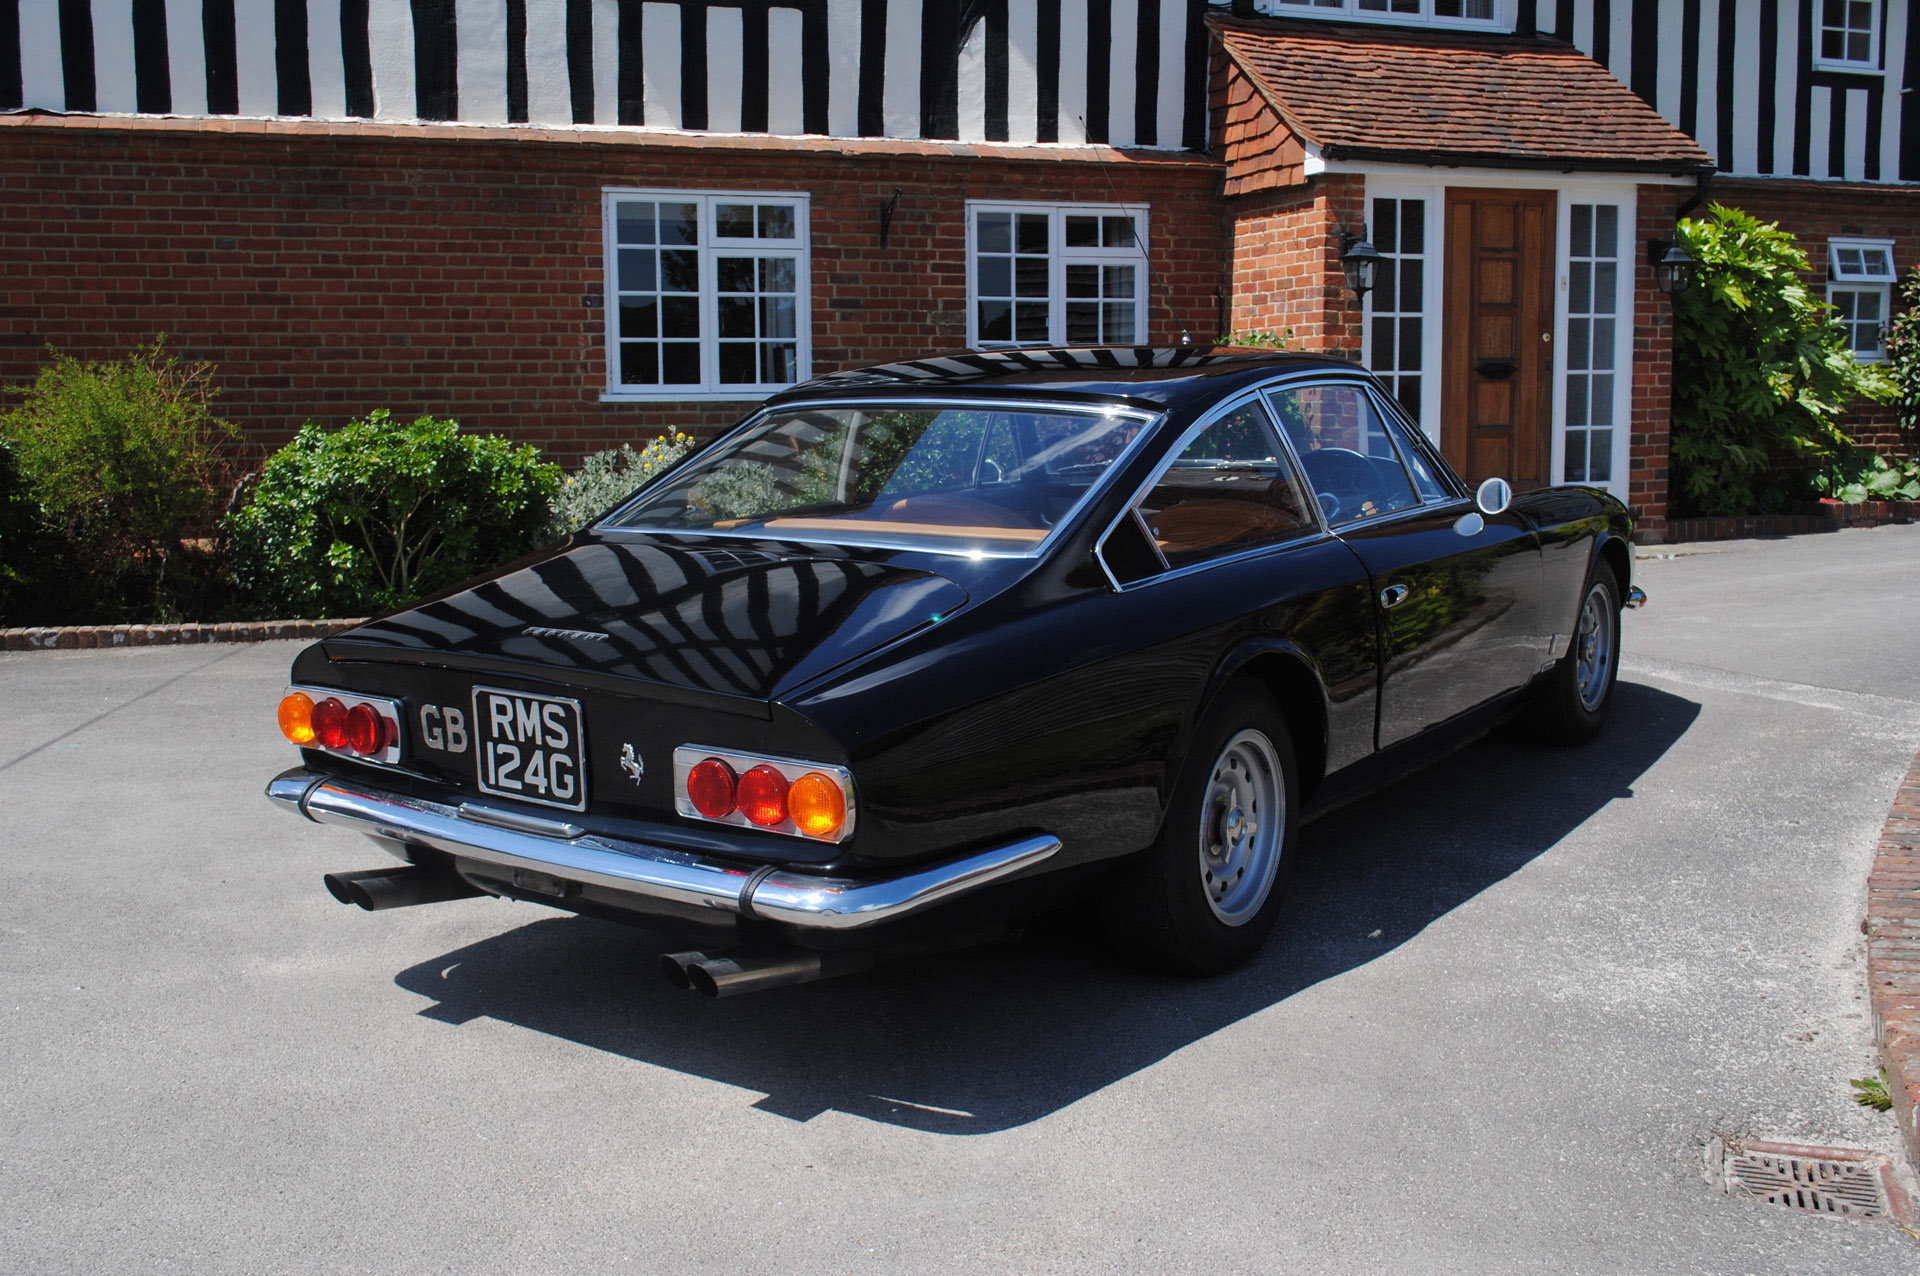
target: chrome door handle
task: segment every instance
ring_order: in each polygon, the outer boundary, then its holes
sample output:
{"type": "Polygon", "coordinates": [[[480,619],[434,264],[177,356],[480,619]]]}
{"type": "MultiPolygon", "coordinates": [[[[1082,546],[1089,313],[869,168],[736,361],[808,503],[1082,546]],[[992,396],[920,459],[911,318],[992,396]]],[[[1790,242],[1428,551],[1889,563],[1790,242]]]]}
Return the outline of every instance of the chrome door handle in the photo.
{"type": "Polygon", "coordinates": [[[1380,604],[1385,609],[1391,609],[1407,599],[1410,593],[1410,588],[1404,584],[1393,584],[1381,590],[1379,597],[1380,604]]]}

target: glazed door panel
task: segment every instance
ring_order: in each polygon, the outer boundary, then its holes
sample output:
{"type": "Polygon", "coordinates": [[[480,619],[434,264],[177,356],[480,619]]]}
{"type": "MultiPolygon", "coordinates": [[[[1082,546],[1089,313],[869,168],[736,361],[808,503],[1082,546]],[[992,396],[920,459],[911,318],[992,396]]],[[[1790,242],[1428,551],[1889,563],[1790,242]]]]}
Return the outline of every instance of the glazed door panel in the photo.
{"type": "Polygon", "coordinates": [[[1447,191],[1447,257],[1443,348],[1441,446],[1448,462],[1472,484],[1491,476],[1505,477],[1519,490],[1548,485],[1552,438],[1552,267],[1554,256],[1555,192],[1457,189],[1447,191]]]}

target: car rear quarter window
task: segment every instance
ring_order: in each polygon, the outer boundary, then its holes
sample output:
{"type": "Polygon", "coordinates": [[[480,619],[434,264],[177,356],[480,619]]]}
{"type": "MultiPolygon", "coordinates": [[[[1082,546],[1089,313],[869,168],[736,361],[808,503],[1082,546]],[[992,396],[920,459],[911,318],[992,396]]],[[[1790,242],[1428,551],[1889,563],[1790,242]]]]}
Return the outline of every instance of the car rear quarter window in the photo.
{"type": "Polygon", "coordinates": [[[1257,400],[1236,407],[1197,434],[1162,472],[1139,504],[1142,518],[1169,567],[1174,568],[1296,537],[1316,528],[1271,419],[1257,400]]]}

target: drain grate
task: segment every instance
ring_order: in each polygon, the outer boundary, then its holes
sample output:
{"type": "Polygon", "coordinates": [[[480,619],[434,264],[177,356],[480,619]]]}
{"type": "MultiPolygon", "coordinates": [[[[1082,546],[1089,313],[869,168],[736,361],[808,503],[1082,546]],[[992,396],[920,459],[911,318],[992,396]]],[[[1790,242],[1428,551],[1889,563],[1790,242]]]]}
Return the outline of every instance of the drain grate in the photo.
{"type": "Polygon", "coordinates": [[[1709,1146],[1709,1171],[1727,1193],[1753,1197],[1803,1211],[1861,1219],[1885,1219],[1891,1216],[1887,1161],[1865,1150],[1755,1141],[1724,1140],[1716,1137],[1709,1146]]]}

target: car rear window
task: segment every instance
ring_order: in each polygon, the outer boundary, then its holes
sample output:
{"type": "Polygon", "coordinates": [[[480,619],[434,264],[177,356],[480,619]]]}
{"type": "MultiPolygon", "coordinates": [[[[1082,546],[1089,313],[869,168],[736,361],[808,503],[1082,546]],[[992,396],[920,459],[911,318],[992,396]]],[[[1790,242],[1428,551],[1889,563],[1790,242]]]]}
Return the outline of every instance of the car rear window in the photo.
{"type": "Polygon", "coordinates": [[[601,524],[612,528],[736,532],[839,541],[916,539],[1018,552],[1034,547],[1075,508],[1149,422],[1137,414],[964,406],[852,405],[774,411],[687,462],[601,524]]]}

